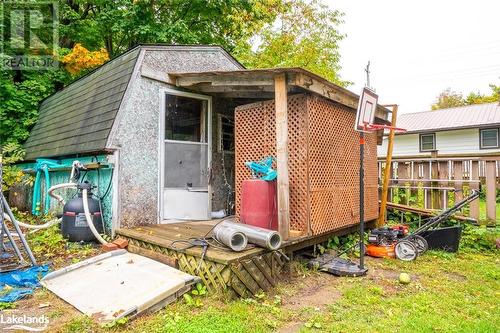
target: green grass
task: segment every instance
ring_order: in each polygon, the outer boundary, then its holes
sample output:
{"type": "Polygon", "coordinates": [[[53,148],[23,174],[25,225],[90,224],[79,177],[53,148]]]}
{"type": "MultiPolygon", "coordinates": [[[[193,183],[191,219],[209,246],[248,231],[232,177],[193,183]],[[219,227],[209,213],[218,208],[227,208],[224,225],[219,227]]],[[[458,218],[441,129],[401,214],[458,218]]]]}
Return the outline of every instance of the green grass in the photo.
{"type": "Polygon", "coordinates": [[[343,282],[345,296],[330,306],[328,316],[324,319],[328,331],[341,332],[352,330],[360,332],[379,332],[386,331],[393,327],[402,332],[497,332],[500,328],[500,313],[498,297],[500,273],[498,266],[499,262],[497,257],[479,255],[445,256],[438,254],[430,254],[413,263],[404,263],[396,260],[380,264],[386,268],[390,267],[396,271],[406,271],[414,275],[414,281],[408,285],[402,285],[392,278],[378,284],[372,281],[351,279],[343,282]]]}
{"type": "MultiPolygon", "coordinates": [[[[485,221],[487,220],[486,213],[486,201],[485,199],[481,199],[480,202],[479,207],[480,205],[480,217],[479,217],[481,221],[485,221]]],[[[500,203],[497,203],[496,206],[496,211],[497,223],[500,222],[500,203]]]]}
{"type": "Polygon", "coordinates": [[[257,299],[226,301],[212,295],[202,299],[204,304],[200,307],[187,306],[182,299],[156,314],[143,317],[115,327],[103,328],[80,317],[75,318],[61,329],[65,332],[93,332],[97,331],[112,332],[265,332],[276,331],[292,323],[296,323],[300,332],[493,332],[500,332],[500,259],[497,252],[482,254],[472,253],[452,254],[437,252],[431,252],[410,263],[389,259],[369,259],[368,264],[372,272],[381,273],[361,278],[336,278],[319,272],[303,271],[288,282],[282,284],[274,291],[279,295],[267,295],[257,299]],[[341,296],[332,300],[326,307],[320,309],[310,305],[296,310],[280,304],[280,299],[287,300],[292,299],[303,289],[323,280],[323,286],[338,290],[341,296]],[[397,277],[400,272],[408,272],[412,277],[412,282],[407,285],[400,284],[397,277]]]}

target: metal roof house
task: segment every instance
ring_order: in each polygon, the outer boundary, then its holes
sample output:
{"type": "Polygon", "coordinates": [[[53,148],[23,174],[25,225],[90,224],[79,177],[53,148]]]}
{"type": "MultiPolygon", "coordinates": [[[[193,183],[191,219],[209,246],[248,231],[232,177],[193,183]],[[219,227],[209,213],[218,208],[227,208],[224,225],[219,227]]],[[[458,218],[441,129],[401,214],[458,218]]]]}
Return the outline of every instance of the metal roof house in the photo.
{"type": "MultiPolygon", "coordinates": [[[[475,157],[500,155],[500,104],[496,102],[486,104],[472,105],[438,110],[403,114],[398,117],[397,126],[408,130],[403,133],[397,133],[395,137],[393,154],[394,158],[403,158],[430,157],[434,155],[441,157],[475,157]]],[[[387,148],[387,139],[384,139],[383,145],[378,147],[378,154],[380,158],[385,157],[387,148]]]]}
{"type": "MultiPolygon", "coordinates": [[[[287,96],[301,94],[318,97],[345,108],[343,112],[354,113],[359,99],[357,95],[301,68],[247,70],[222,48],[216,46],[140,45],[103,65],[43,101],[40,106],[39,118],[25,144],[27,160],[33,161],[38,158],[67,159],[84,159],[96,156],[110,166],[111,201],[109,205],[111,230],[147,224],[167,223],[178,220],[210,220],[211,212],[223,209],[231,210],[234,202],[235,167],[234,136],[235,108],[252,103],[276,100],[276,136],[283,140],[276,140],[277,150],[278,185],[281,175],[288,173],[289,157],[287,151],[287,96]]],[[[282,185],[278,188],[280,200],[288,200],[289,190],[288,183],[281,177],[282,185]]],[[[387,109],[377,105],[377,122],[386,123],[387,109]]],[[[376,169],[375,145],[373,165],[376,169]]],[[[286,215],[279,220],[286,223],[286,215]]]]}

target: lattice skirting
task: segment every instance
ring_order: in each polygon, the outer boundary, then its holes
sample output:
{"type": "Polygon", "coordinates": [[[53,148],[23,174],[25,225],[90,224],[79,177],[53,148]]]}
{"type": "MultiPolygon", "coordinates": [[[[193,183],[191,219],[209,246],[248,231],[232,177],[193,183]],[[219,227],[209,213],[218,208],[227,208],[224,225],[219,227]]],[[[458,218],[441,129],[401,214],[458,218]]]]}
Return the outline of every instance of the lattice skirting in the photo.
{"type": "Polygon", "coordinates": [[[262,291],[267,291],[276,285],[284,266],[286,262],[285,258],[280,251],[272,251],[268,252],[248,258],[235,260],[227,264],[215,262],[208,259],[203,260],[201,266],[200,271],[196,272],[200,259],[199,257],[176,251],[171,249],[147,242],[128,237],[121,236],[129,240],[129,247],[133,253],[136,247],[154,252],[167,257],[177,264],[177,268],[192,275],[198,276],[211,292],[226,292],[234,296],[247,297],[254,295],[262,291]]]}

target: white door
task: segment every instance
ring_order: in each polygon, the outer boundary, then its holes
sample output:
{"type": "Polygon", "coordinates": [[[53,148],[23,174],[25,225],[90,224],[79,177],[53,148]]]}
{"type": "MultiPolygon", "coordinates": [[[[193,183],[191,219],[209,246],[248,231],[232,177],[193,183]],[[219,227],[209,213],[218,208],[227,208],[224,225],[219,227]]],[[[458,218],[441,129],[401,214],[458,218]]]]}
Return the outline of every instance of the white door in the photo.
{"type": "Polygon", "coordinates": [[[210,218],[211,212],[211,195],[209,179],[210,175],[211,143],[211,98],[207,96],[171,90],[165,90],[162,120],[163,143],[163,161],[162,169],[163,187],[161,191],[162,217],[163,222],[182,220],[206,220],[210,218]]]}

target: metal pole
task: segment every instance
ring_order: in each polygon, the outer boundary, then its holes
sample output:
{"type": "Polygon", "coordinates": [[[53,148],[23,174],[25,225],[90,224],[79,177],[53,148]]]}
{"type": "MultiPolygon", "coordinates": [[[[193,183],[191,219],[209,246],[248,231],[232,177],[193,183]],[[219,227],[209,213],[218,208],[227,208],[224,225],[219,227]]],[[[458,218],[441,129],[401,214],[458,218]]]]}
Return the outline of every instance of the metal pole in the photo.
{"type": "Polygon", "coordinates": [[[360,206],[359,204],[360,227],[359,233],[360,239],[360,266],[359,264],[360,269],[364,269],[364,209],[364,151],[364,147],[365,141],[364,136],[364,132],[360,131],[360,158],[359,181],[359,187],[360,185],[359,193],[360,197],[359,198],[360,206]]]}
{"type": "MultiPolygon", "coordinates": [[[[4,207],[4,209],[11,220],[11,224],[13,225],[15,231],[18,235],[19,239],[21,242],[30,260],[33,265],[37,265],[36,259],[35,258],[22,232],[18,224],[16,219],[11,210],[3,194],[0,194],[1,200],[4,207]]],[[[6,227],[4,222],[4,229],[8,234],[8,230],[6,227]]]]}

